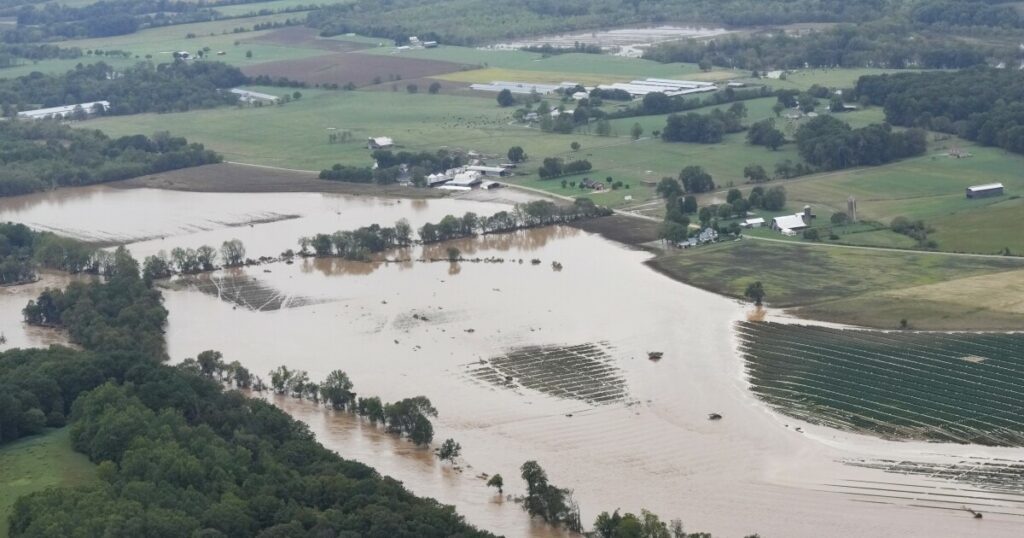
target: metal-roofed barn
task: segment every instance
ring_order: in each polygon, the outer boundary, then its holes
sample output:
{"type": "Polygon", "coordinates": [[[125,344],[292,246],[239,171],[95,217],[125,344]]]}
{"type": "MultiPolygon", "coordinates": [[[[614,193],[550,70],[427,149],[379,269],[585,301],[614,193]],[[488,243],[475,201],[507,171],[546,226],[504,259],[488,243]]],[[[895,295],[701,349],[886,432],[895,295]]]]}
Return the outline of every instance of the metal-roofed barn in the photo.
{"type": "Polygon", "coordinates": [[[1002,183],[989,183],[967,187],[966,192],[966,197],[971,199],[976,198],[995,196],[1000,196],[1004,194],[1004,187],[1002,183]]]}

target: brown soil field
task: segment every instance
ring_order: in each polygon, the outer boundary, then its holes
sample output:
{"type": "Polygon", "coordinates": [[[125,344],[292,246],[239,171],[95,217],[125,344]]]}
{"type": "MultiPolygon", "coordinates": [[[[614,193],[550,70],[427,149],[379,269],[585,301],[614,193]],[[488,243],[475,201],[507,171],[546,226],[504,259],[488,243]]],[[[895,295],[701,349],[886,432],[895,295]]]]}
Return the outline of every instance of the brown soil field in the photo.
{"type": "Polygon", "coordinates": [[[462,70],[466,66],[462,64],[440,61],[340,52],[311,58],[270,62],[243,68],[243,72],[248,76],[266,75],[273,77],[285,77],[312,85],[323,84],[337,84],[341,86],[351,83],[357,86],[367,86],[379,81],[385,82],[399,80],[404,91],[405,80],[432,76],[462,70]]]}
{"type": "Polygon", "coordinates": [[[639,248],[643,244],[658,240],[659,223],[645,219],[637,218],[621,215],[613,215],[594,219],[588,219],[572,223],[571,226],[587,232],[599,234],[607,239],[639,248]]]}
{"type": "Polygon", "coordinates": [[[293,26],[280,29],[255,37],[242,40],[243,43],[255,43],[326,50],[334,52],[346,52],[371,48],[371,44],[335,39],[321,38],[316,30],[312,28],[297,26],[293,26]]]}
{"type": "Polygon", "coordinates": [[[231,163],[222,163],[171,171],[108,184],[116,188],[157,188],[171,190],[203,192],[320,192],[361,195],[412,198],[437,198],[445,196],[445,192],[434,189],[419,189],[395,185],[387,186],[320,180],[314,172],[296,171],[231,163]]]}

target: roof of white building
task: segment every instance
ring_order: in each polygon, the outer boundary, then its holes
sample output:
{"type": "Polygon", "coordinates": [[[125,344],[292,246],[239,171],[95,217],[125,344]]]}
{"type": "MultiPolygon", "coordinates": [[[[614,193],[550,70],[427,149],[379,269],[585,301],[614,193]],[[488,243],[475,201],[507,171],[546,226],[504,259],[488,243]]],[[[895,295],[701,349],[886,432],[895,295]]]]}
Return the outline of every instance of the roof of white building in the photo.
{"type": "Polygon", "coordinates": [[[785,215],[773,218],[773,221],[776,227],[784,230],[789,229],[797,229],[806,227],[808,225],[804,222],[802,214],[795,214],[791,215],[785,215]]]}

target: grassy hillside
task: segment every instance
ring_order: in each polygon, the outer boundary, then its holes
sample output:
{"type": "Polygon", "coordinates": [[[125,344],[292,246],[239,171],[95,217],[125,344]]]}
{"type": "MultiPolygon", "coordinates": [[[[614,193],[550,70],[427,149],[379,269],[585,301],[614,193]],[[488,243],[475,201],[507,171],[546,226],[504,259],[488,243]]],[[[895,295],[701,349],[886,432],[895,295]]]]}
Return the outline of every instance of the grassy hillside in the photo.
{"type": "Polygon", "coordinates": [[[7,520],[14,503],[19,497],[51,487],[77,486],[97,480],[95,466],[82,454],[72,451],[67,427],[11,443],[0,448],[0,538],[6,538],[8,534],[7,520]]]}
{"type": "Polygon", "coordinates": [[[945,254],[895,252],[802,244],[795,242],[770,242],[750,239],[666,254],[652,261],[653,267],[673,277],[711,291],[741,298],[747,285],[761,280],[766,291],[768,305],[776,307],[803,307],[796,311],[811,318],[885,328],[897,328],[901,319],[907,319],[916,328],[974,328],[987,329],[1020,327],[1024,320],[1024,306],[1018,301],[1007,301],[1007,293],[1024,272],[1024,259],[969,257],[945,254]]]}

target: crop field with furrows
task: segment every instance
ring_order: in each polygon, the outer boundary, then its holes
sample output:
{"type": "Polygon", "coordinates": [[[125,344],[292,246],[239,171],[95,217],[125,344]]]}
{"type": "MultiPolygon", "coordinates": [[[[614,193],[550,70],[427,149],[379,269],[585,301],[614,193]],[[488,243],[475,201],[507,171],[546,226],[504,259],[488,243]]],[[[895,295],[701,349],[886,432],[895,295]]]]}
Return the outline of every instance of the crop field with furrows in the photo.
{"type": "Polygon", "coordinates": [[[254,311],[272,311],[287,308],[294,308],[323,302],[315,298],[286,294],[262,282],[256,278],[245,274],[231,275],[212,275],[208,274],[184,279],[182,283],[203,293],[214,296],[226,302],[254,311]]]}
{"type": "Polygon", "coordinates": [[[566,346],[530,346],[513,349],[507,354],[471,366],[470,374],[474,379],[498,386],[510,388],[523,387],[557,397],[579,400],[596,405],[615,403],[625,400],[628,395],[625,381],[609,353],[614,350],[606,341],[566,346]]]}
{"type": "Polygon", "coordinates": [[[1024,461],[981,458],[968,458],[956,463],[950,464],[931,463],[905,460],[901,461],[891,460],[847,460],[843,462],[849,465],[877,469],[896,474],[926,476],[932,478],[967,483],[990,491],[1024,496],[1024,461]]]}
{"type": "Polygon", "coordinates": [[[745,321],[737,326],[752,391],[779,411],[810,422],[896,439],[909,439],[1004,446],[1024,446],[1024,334],[1000,333],[985,334],[863,331],[745,321]]]}

